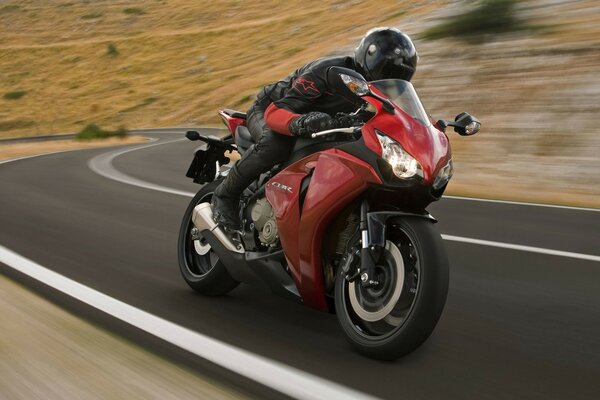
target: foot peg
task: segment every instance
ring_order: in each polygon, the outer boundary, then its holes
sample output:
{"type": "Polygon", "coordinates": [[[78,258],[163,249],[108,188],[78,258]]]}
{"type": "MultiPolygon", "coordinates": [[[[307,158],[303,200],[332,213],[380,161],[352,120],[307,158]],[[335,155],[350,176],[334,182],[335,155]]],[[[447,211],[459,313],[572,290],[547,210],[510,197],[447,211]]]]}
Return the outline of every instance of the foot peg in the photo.
{"type": "Polygon", "coordinates": [[[205,230],[210,230],[217,238],[228,250],[239,253],[245,253],[244,246],[240,243],[234,243],[223,230],[214,220],[211,204],[207,202],[197,205],[194,209],[192,219],[193,222],[196,227],[201,232],[205,230]]]}

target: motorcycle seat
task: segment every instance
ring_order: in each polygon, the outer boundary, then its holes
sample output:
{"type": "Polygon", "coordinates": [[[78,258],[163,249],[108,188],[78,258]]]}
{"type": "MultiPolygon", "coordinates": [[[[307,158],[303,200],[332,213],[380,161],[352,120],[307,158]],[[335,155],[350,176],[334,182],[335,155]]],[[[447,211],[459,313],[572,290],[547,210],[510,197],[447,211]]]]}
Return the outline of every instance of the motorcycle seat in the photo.
{"type": "Polygon", "coordinates": [[[221,111],[231,117],[236,118],[246,119],[246,113],[238,111],[231,109],[224,109],[221,111]]]}
{"type": "Polygon", "coordinates": [[[255,143],[254,142],[249,130],[246,126],[241,125],[236,128],[235,135],[235,141],[239,152],[242,154],[251,146],[255,143]]]}

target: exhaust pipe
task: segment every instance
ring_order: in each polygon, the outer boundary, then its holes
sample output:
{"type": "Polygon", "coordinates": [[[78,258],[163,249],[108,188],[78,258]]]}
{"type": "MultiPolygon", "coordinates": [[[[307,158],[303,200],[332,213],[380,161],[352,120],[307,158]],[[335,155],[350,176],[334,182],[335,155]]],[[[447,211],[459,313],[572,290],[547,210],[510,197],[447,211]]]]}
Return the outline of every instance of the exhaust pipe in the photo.
{"type": "Polygon", "coordinates": [[[231,240],[214,221],[213,216],[212,208],[210,203],[206,202],[196,206],[193,211],[192,220],[197,229],[202,233],[202,231],[207,230],[211,231],[220,242],[225,246],[227,250],[238,253],[245,253],[244,247],[240,244],[234,244],[231,240]]]}

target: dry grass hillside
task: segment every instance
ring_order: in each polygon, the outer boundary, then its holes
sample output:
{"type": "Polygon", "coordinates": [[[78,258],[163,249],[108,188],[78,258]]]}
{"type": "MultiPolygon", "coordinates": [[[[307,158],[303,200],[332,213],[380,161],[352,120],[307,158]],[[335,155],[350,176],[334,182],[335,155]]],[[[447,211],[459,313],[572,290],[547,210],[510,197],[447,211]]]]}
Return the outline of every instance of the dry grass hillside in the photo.
{"type": "Polygon", "coordinates": [[[402,7],[396,2],[330,0],[326,1],[272,0],[245,1],[147,0],[128,1],[10,0],[0,3],[0,137],[37,133],[73,132],[92,122],[103,126],[152,127],[217,123],[216,109],[225,106],[245,109],[261,86],[285,75],[306,61],[334,50],[374,25],[393,24],[403,12],[425,13],[433,1],[415,1],[402,7]]]}
{"type": "MultiPolygon", "coordinates": [[[[464,139],[450,132],[457,173],[448,191],[465,194],[600,207],[600,76],[600,6],[596,0],[509,0],[333,1],[250,1],[140,0],[136,1],[0,0],[0,137],[79,131],[88,122],[111,128],[122,126],[131,128],[217,124],[216,110],[221,107],[246,109],[259,87],[283,76],[305,62],[323,55],[350,52],[361,35],[372,26],[386,25],[399,26],[414,38],[422,58],[414,82],[432,116],[448,118],[465,109],[483,120],[482,134],[464,139]],[[509,33],[426,39],[425,33],[455,16],[476,8],[481,1],[515,3],[515,16],[526,28],[509,33]]],[[[502,18],[495,15],[480,15],[477,20],[496,22],[502,18]]]]}

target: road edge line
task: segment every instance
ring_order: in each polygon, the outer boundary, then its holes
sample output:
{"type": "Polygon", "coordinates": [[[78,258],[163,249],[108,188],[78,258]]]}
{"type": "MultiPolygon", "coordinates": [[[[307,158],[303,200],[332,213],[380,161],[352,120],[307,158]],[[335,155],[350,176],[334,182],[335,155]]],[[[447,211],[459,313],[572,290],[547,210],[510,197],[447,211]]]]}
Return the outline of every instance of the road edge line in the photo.
{"type": "Polygon", "coordinates": [[[193,197],[195,193],[188,192],[167,187],[138,179],[119,171],[112,165],[112,161],[119,156],[134,151],[153,147],[161,145],[179,142],[186,140],[186,138],[161,141],[155,143],[138,146],[131,148],[113,150],[108,152],[99,154],[90,159],[87,164],[90,169],[97,174],[105,178],[129,185],[162,192],[188,197],[193,197]]]}
{"type": "Polygon", "coordinates": [[[441,235],[444,240],[458,242],[495,247],[504,248],[514,250],[524,251],[543,254],[573,258],[586,260],[600,262],[600,256],[585,254],[563,251],[515,244],[477,239],[443,234],[441,235]]]}
{"type": "Polygon", "coordinates": [[[150,334],[222,367],[289,396],[304,400],[332,400],[355,399],[374,400],[374,397],[264,357],[252,353],[183,327],[123,302],[57,273],[5,247],[0,244],[0,262],[42,283],[150,334]]]}
{"type": "Polygon", "coordinates": [[[600,212],[600,208],[569,206],[553,204],[549,204],[517,201],[494,199],[490,199],[471,197],[461,196],[447,195],[443,195],[443,198],[450,199],[484,202],[516,205],[525,206],[543,207],[550,208],[565,209],[577,211],[583,211],[600,212]]]}

